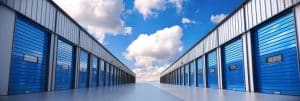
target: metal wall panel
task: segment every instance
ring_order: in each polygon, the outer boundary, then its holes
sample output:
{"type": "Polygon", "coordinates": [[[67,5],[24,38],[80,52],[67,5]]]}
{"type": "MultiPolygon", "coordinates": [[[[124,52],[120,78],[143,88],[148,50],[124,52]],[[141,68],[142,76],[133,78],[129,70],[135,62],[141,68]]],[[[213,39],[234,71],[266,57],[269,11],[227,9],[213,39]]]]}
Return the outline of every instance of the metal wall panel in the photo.
{"type": "Polygon", "coordinates": [[[205,53],[212,50],[213,49],[217,47],[217,40],[218,42],[217,37],[217,30],[213,31],[212,33],[208,33],[210,34],[204,39],[204,45],[205,43],[204,47],[204,51],[205,53]]]}
{"type": "Polygon", "coordinates": [[[25,15],[26,17],[31,18],[31,20],[35,21],[38,23],[51,30],[54,31],[54,23],[55,13],[57,9],[50,3],[46,0],[8,0],[7,2],[3,2],[6,4],[17,11],[25,15]],[[42,13],[44,14],[41,14],[42,13]]]}
{"type": "Polygon", "coordinates": [[[219,44],[222,44],[234,38],[239,35],[245,31],[244,26],[245,25],[244,18],[244,10],[242,9],[238,11],[230,18],[225,22],[218,28],[219,40],[219,44]]]}
{"type": "Polygon", "coordinates": [[[72,42],[75,44],[78,44],[79,38],[79,27],[69,19],[61,12],[59,11],[57,14],[57,18],[56,33],[72,42]]]}
{"type": "Polygon", "coordinates": [[[87,34],[89,33],[85,33],[85,32],[81,30],[80,33],[80,47],[82,47],[84,49],[90,51],[88,52],[92,52],[93,48],[93,39],[87,34]]]}

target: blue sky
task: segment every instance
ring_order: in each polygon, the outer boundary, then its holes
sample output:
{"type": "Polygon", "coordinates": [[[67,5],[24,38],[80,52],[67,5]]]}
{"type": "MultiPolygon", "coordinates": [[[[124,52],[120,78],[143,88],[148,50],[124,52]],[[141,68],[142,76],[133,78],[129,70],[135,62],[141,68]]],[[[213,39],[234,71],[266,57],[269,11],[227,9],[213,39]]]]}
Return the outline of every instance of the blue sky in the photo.
{"type": "Polygon", "coordinates": [[[64,9],[82,25],[85,27],[99,39],[105,46],[109,50],[125,64],[137,73],[138,80],[145,82],[158,80],[159,74],[169,64],[184,53],[211,30],[223,18],[230,13],[240,5],[241,5],[244,0],[123,0],[125,1],[117,0],[53,0],[64,9]],[[165,33],[169,36],[175,35],[174,39],[162,38],[158,38],[165,33]],[[92,22],[98,22],[103,24],[90,25],[90,22],[83,19],[95,19],[95,21],[89,21],[92,22]],[[94,10],[92,13],[85,11],[80,12],[80,9],[85,9],[83,8],[94,10]],[[151,40],[160,41],[155,44],[151,45],[151,40]],[[170,40],[170,42],[166,41],[166,43],[170,43],[170,45],[160,45],[165,44],[163,40],[170,40]],[[165,54],[160,54],[159,51],[162,51],[170,54],[163,56],[165,54]],[[94,6],[97,8],[95,9],[83,6],[94,6]],[[84,14],[90,16],[86,18],[80,16],[84,14]],[[135,40],[142,44],[132,44],[135,40]],[[73,6],[82,6],[77,9],[73,6]],[[146,47],[143,47],[143,42],[145,42],[146,47]],[[102,12],[104,13],[97,14],[97,12],[102,12]],[[179,34],[172,34],[177,32],[179,34]],[[164,48],[166,50],[159,50],[164,48]],[[154,47],[153,51],[151,47],[154,47]],[[152,51],[146,51],[151,49],[152,51]],[[149,45],[150,49],[147,48],[149,45]],[[113,27],[113,29],[109,28],[113,27]]]}

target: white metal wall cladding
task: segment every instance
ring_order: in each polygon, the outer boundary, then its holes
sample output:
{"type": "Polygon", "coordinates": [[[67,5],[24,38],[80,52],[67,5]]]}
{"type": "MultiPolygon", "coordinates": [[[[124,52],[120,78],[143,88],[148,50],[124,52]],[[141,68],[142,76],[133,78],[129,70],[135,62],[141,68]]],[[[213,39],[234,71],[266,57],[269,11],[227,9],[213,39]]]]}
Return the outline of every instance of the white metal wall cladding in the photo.
{"type": "Polygon", "coordinates": [[[29,18],[30,18],[38,23],[51,30],[54,30],[55,22],[55,14],[57,10],[53,5],[46,0],[1,0],[1,1],[22,14],[23,14],[29,18]]]}
{"type": "Polygon", "coordinates": [[[269,18],[279,13],[285,9],[293,5],[294,4],[295,4],[300,1],[298,0],[253,0],[249,2],[244,6],[246,14],[246,21],[247,25],[246,26],[247,30],[250,29],[255,26],[269,18]]]}
{"type": "Polygon", "coordinates": [[[241,9],[238,11],[231,17],[218,28],[219,40],[219,44],[222,44],[230,40],[244,32],[245,30],[244,14],[244,10],[242,9],[241,9]]]}
{"type": "Polygon", "coordinates": [[[76,44],[78,44],[79,34],[79,27],[75,24],[61,12],[59,11],[57,14],[57,18],[56,33],[67,39],[76,44]]]}
{"type": "Polygon", "coordinates": [[[208,52],[213,49],[217,47],[217,40],[218,42],[217,37],[217,30],[214,31],[207,36],[204,40],[204,45],[205,43],[204,47],[204,51],[205,53],[208,52]]]}
{"type": "Polygon", "coordinates": [[[93,45],[92,51],[96,56],[100,57],[101,55],[101,47],[95,40],[91,41],[93,42],[92,47],[93,45]]]}
{"type": "Polygon", "coordinates": [[[80,33],[80,46],[86,50],[87,50],[91,52],[92,52],[93,46],[93,40],[88,34],[81,30],[80,33]]]}

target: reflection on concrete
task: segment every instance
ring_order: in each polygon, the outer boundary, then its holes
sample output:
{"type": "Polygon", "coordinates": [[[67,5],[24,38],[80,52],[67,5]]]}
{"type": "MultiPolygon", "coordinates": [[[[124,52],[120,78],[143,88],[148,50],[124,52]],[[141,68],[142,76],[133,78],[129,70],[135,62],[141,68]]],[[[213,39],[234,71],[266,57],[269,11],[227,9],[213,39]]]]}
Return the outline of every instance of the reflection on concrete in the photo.
{"type": "Polygon", "coordinates": [[[183,99],[186,101],[300,101],[300,97],[298,96],[274,95],[274,94],[255,93],[236,91],[226,90],[218,89],[204,88],[194,87],[182,86],[178,85],[158,84],[154,84],[154,86],[158,87],[167,92],[181,99],[183,99]]]}
{"type": "Polygon", "coordinates": [[[95,88],[79,89],[59,91],[39,93],[19,95],[5,96],[0,96],[0,101],[300,101],[300,97],[294,96],[289,96],[268,94],[254,93],[234,91],[217,89],[199,88],[194,87],[182,86],[164,84],[160,84],[133,84],[116,86],[101,88],[102,87],[95,88]]]}

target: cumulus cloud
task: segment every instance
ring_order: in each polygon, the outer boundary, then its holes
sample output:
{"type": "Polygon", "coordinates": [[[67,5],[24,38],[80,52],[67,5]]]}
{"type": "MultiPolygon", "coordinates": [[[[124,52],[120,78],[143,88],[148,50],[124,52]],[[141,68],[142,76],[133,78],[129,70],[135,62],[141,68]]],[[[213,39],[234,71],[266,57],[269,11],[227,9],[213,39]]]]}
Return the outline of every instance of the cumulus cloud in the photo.
{"type": "Polygon", "coordinates": [[[156,67],[140,68],[136,68],[132,70],[136,73],[136,79],[137,77],[136,81],[139,82],[158,82],[160,77],[160,73],[168,67],[168,65],[165,65],[161,67],[156,67]]]}
{"type": "Polygon", "coordinates": [[[191,20],[187,18],[183,17],[181,23],[184,24],[193,24],[197,22],[192,20],[191,20]]]}
{"type": "Polygon", "coordinates": [[[213,23],[217,24],[221,22],[225,17],[226,19],[227,14],[222,14],[224,13],[217,15],[211,15],[211,17],[210,18],[213,23]]]}
{"type": "Polygon", "coordinates": [[[87,28],[90,33],[95,33],[94,35],[98,40],[98,41],[102,43],[104,42],[105,34],[119,35],[120,34],[124,35],[131,34],[132,27],[126,27],[124,22],[120,17],[124,9],[124,5],[123,0],[53,0],[61,7],[77,21],[83,26],[87,28]]]}
{"type": "Polygon", "coordinates": [[[152,81],[154,77],[155,78],[158,78],[153,81],[158,80],[159,74],[163,69],[166,66],[160,67],[153,66],[153,62],[167,62],[175,58],[178,54],[183,48],[182,41],[180,40],[183,34],[182,28],[181,27],[176,25],[177,26],[168,27],[161,30],[159,30],[154,33],[149,35],[147,34],[142,34],[135,40],[130,44],[124,53],[124,56],[129,60],[134,60],[135,62],[135,69],[134,69],[137,75],[137,77],[142,78],[147,81],[152,81]]]}
{"type": "Polygon", "coordinates": [[[160,11],[164,11],[166,7],[166,4],[170,4],[175,5],[176,8],[178,13],[182,10],[182,6],[183,2],[182,0],[135,0],[134,5],[135,9],[137,9],[139,13],[141,13],[143,15],[144,19],[145,19],[150,16],[153,15],[158,15],[156,14],[160,11]]]}

